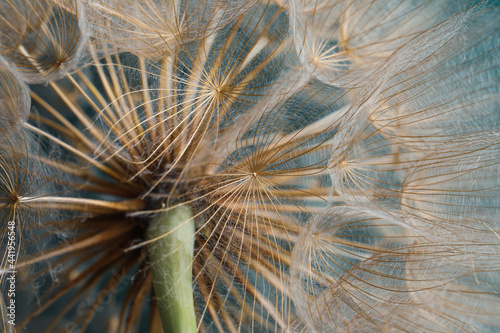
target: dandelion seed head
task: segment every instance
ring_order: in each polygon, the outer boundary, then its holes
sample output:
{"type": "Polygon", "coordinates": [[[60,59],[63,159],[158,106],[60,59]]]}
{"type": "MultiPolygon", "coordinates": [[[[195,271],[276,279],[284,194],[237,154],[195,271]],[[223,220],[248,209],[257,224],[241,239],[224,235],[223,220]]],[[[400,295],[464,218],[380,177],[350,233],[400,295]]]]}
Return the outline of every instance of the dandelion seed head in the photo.
{"type": "MultiPolygon", "coordinates": [[[[449,1],[233,1],[51,1],[32,19],[33,7],[26,3],[12,18],[22,18],[5,31],[0,47],[6,64],[0,71],[5,98],[0,97],[1,125],[0,213],[24,229],[18,264],[35,310],[21,315],[20,327],[52,331],[69,327],[78,331],[107,330],[119,332],[160,331],[167,314],[193,301],[192,325],[204,332],[273,331],[339,332],[495,330],[498,326],[498,243],[498,96],[498,20],[493,19],[498,10],[484,3],[468,2],[456,8],[449,1]],[[181,270],[167,263],[185,250],[190,256],[181,270]],[[173,296],[187,281],[188,293],[177,302],[173,296]],[[87,66],[79,66],[85,49],[87,66]],[[43,87],[25,83],[47,82],[43,87]]],[[[12,2],[0,9],[4,18],[16,8],[12,2]]]]}

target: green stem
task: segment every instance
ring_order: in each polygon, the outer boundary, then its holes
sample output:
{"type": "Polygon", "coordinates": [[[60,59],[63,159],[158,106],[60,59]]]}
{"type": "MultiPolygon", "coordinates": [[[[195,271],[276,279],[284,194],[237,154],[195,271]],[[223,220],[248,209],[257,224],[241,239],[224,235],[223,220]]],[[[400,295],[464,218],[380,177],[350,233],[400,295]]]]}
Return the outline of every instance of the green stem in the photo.
{"type": "Polygon", "coordinates": [[[152,271],[155,293],[163,326],[163,332],[176,332],[197,333],[197,328],[193,297],[192,282],[192,265],[194,246],[194,236],[195,232],[193,214],[188,206],[183,205],[156,215],[150,222],[147,233],[148,240],[162,237],[148,244],[148,252],[152,265],[152,271]]]}

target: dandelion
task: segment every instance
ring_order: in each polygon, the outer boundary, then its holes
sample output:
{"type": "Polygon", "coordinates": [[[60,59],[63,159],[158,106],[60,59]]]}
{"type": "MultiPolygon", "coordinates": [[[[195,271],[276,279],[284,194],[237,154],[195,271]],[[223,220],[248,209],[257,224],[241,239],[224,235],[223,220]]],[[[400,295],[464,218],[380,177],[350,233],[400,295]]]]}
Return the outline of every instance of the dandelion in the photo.
{"type": "Polygon", "coordinates": [[[1,29],[0,36],[0,53],[9,64],[9,67],[15,68],[19,75],[26,81],[32,83],[38,83],[61,77],[79,61],[86,43],[86,29],[83,23],[81,6],[78,0],[57,1],[59,2],[40,0],[32,1],[20,0],[4,1],[0,4],[1,29]]]}
{"type": "MultiPolygon", "coordinates": [[[[499,99],[498,9],[492,4],[477,2],[458,4],[441,1],[233,1],[71,1],[5,2],[0,9],[2,20],[0,126],[0,203],[3,258],[0,281],[4,287],[7,271],[7,220],[17,225],[16,269],[19,276],[16,329],[49,332],[208,332],[271,331],[324,332],[431,331],[442,332],[495,331],[500,327],[498,270],[499,150],[499,99]]],[[[7,294],[0,298],[0,313],[6,314],[7,294]]],[[[4,331],[13,330],[4,317],[4,331]]]]}

